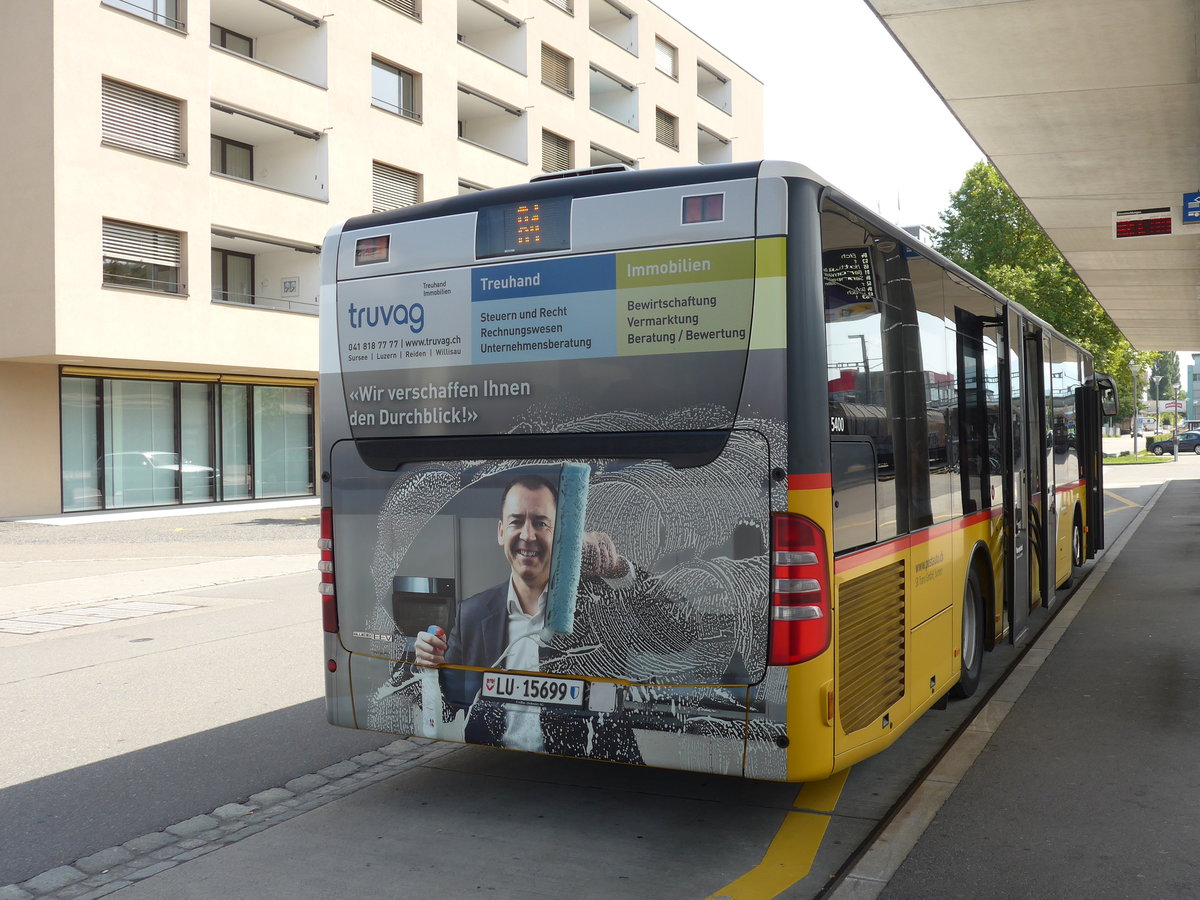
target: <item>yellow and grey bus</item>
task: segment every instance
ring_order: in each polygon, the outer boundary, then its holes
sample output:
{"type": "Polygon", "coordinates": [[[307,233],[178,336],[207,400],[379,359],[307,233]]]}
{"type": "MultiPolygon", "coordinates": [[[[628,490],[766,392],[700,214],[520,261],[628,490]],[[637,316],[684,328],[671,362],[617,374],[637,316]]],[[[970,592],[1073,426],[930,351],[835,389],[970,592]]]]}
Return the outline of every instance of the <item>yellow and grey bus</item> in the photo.
{"type": "Polygon", "coordinates": [[[1050,326],[795,163],[768,161],[671,169],[581,171],[351,219],[332,229],[323,247],[320,352],[322,571],[328,721],[341,726],[617,762],[790,781],[819,780],[889,746],[918,716],[948,695],[971,695],[988,649],[1023,637],[1034,609],[1055,603],[1055,593],[1103,543],[1100,420],[1115,398],[1111,378],[1094,372],[1090,355],[1050,326]]]}

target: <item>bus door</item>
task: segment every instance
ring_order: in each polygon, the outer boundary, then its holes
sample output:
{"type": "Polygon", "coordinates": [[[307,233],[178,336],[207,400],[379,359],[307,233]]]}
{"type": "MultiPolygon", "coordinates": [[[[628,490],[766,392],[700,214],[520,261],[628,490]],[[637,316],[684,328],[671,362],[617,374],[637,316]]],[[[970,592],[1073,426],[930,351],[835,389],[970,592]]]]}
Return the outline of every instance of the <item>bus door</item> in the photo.
{"type": "Polygon", "coordinates": [[[1022,360],[1021,406],[1025,423],[1024,434],[1024,463],[1020,473],[1026,500],[1028,547],[1028,609],[1032,610],[1043,604],[1047,593],[1048,556],[1045,525],[1046,519],[1046,459],[1042,447],[1044,428],[1043,390],[1040,376],[1042,372],[1042,345],[1038,330],[1026,320],[1022,325],[1018,350],[1022,360]]]}
{"type": "Polygon", "coordinates": [[[1041,580],[1043,605],[1047,608],[1054,606],[1057,559],[1058,512],[1056,470],[1054,457],[1053,410],[1053,383],[1051,365],[1051,337],[1039,329],[1031,337],[1037,347],[1041,365],[1039,409],[1041,424],[1038,452],[1042,475],[1042,488],[1041,493],[1043,514],[1040,538],[1041,548],[1042,576],[1041,580]]]}
{"type": "Polygon", "coordinates": [[[1105,415],[1116,415],[1116,389],[1112,377],[1101,373],[1095,373],[1076,391],[1076,402],[1080,417],[1078,429],[1081,471],[1087,485],[1085,557],[1089,559],[1094,557],[1097,551],[1104,548],[1102,427],[1105,415]]]}
{"type": "Polygon", "coordinates": [[[1010,392],[1001,391],[1002,405],[1001,421],[1011,430],[1003,444],[1005,470],[1013,476],[1004,480],[1005,528],[1004,532],[1006,581],[1005,600],[1010,626],[1010,642],[1016,643],[1026,631],[1028,615],[1033,605],[1032,573],[1037,568],[1032,564],[1031,515],[1032,501],[1030,483],[1035,480],[1030,471],[1029,432],[1031,422],[1027,401],[1031,393],[1029,389],[1029,368],[1025,356],[1021,317],[1013,309],[1006,313],[1007,327],[1003,330],[1001,350],[1005,365],[1001,376],[1009,378],[1010,392]]]}

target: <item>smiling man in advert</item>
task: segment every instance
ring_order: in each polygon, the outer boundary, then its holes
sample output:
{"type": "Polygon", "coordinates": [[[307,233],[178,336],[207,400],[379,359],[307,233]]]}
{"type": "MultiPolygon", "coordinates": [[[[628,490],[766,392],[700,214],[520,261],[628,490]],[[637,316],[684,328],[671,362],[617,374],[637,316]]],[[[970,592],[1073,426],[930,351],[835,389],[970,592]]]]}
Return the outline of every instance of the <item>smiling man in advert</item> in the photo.
{"type": "MultiPolygon", "coordinates": [[[[543,660],[553,653],[541,639],[545,625],[547,594],[557,521],[558,485],[537,473],[515,476],[503,489],[496,540],[510,567],[509,579],[464,600],[447,640],[430,632],[419,632],[414,647],[416,665],[426,667],[444,664],[541,672],[543,660]]],[[[469,742],[544,752],[582,755],[585,727],[579,717],[557,717],[540,707],[513,703],[472,703],[465,736],[469,742]]],[[[634,567],[619,554],[610,536],[600,531],[582,534],[582,576],[602,580],[617,590],[635,583],[634,567]]],[[[630,761],[639,758],[635,740],[630,730],[608,730],[606,756],[630,761]]]]}

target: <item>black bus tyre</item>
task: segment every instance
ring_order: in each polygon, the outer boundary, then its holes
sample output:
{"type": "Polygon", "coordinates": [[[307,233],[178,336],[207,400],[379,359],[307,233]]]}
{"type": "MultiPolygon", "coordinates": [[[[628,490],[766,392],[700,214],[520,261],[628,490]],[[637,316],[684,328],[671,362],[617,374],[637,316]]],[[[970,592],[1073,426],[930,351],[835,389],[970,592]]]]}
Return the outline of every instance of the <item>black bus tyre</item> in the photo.
{"type": "Polygon", "coordinates": [[[1074,585],[1079,568],[1083,562],[1083,532],[1081,518],[1077,509],[1072,524],[1070,543],[1070,557],[1071,569],[1060,587],[1064,589],[1070,588],[1074,585]]]}
{"type": "Polygon", "coordinates": [[[1075,513],[1072,529],[1071,544],[1073,576],[1077,569],[1083,565],[1085,549],[1084,546],[1084,535],[1081,516],[1078,508],[1075,513]]]}
{"type": "Polygon", "coordinates": [[[962,649],[960,659],[960,679],[950,690],[950,696],[961,699],[968,698],[974,694],[979,684],[982,672],[984,621],[984,611],[983,594],[977,572],[973,566],[969,571],[963,594],[962,617],[962,649]]]}

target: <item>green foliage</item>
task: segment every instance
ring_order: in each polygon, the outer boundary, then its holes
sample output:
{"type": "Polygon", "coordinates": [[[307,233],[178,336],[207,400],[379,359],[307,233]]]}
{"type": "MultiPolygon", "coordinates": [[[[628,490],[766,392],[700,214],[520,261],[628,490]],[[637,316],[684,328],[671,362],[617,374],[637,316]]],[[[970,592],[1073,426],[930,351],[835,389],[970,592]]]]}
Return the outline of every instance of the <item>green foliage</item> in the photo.
{"type": "MultiPolygon", "coordinates": [[[[937,250],[1046,321],[1091,352],[1098,372],[1107,372],[1119,381],[1122,416],[1133,416],[1132,364],[1144,369],[1157,355],[1135,351],[1008,185],[991,165],[983,161],[971,167],[958,190],[950,195],[950,207],[942,215],[943,227],[934,231],[934,245],[937,250]]],[[[1147,379],[1139,377],[1138,394],[1144,396],[1147,379]]]]}

